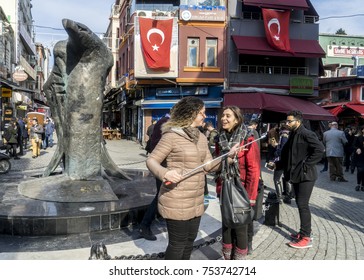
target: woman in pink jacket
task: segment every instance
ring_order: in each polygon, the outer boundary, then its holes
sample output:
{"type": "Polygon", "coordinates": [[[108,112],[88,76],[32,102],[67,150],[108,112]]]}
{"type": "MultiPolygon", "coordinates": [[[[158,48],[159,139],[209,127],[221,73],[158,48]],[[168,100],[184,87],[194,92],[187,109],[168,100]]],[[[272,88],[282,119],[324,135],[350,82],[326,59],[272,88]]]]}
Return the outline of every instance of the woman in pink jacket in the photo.
{"type": "Polygon", "coordinates": [[[193,247],[193,243],[197,235],[201,217],[204,212],[204,194],[205,176],[206,172],[217,169],[221,162],[215,162],[207,165],[190,175],[185,177],[182,175],[197,167],[212,160],[212,157],[208,147],[208,142],[206,138],[200,131],[198,127],[202,125],[206,116],[204,104],[202,100],[196,97],[190,96],[181,99],[171,110],[171,117],[169,121],[163,125],[162,130],[163,136],[147,160],[147,166],[154,176],[163,181],[160,191],[158,203],[158,210],[162,217],[166,220],[169,240],[168,246],[165,255],[165,259],[184,260],[189,260],[193,247]],[[166,167],[161,165],[162,161],[166,161],[166,167]]]}

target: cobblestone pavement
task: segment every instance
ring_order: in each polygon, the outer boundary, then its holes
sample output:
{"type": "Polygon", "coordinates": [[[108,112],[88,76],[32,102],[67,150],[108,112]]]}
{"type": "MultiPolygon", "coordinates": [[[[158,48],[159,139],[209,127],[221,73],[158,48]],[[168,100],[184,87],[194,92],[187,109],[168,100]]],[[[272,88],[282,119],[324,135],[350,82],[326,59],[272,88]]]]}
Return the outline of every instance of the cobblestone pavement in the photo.
{"type": "MultiPolygon", "coordinates": [[[[253,244],[254,251],[247,259],[256,260],[364,260],[364,191],[355,191],[356,181],[356,174],[344,173],[348,182],[330,182],[327,172],[319,174],[310,202],[312,213],[313,247],[308,249],[294,249],[286,245],[289,241],[290,233],[296,231],[299,227],[298,211],[294,199],[291,205],[282,204],[280,208],[280,218],[281,226],[272,227],[264,225],[264,218],[256,223],[257,232],[254,237],[253,244]]],[[[136,142],[124,140],[107,141],[108,151],[115,162],[120,168],[146,169],[145,163],[146,153],[142,146],[136,142]]],[[[55,147],[46,150],[42,150],[40,158],[32,159],[30,151],[18,161],[12,160],[12,172],[4,178],[11,178],[12,174],[26,173],[45,168],[52,157],[55,147]]],[[[216,243],[193,252],[192,259],[216,259],[220,258],[221,243],[216,243]]],[[[272,173],[263,168],[262,174],[266,187],[265,192],[265,198],[269,191],[273,189],[272,173]]],[[[219,207],[218,202],[210,203],[211,210],[215,207],[215,219],[218,219],[219,207]]],[[[148,247],[157,243],[145,242],[138,247],[148,247]]],[[[214,187],[209,179],[210,194],[214,194],[214,187]]],[[[128,250],[124,246],[123,253],[133,253],[132,249],[128,250]]],[[[215,228],[215,236],[220,234],[219,228],[215,228]]],[[[120,251],[114,251],[114,255],[121,254],[120,251]]],[[[323,165],[317,165],[319,171],[323,165]]],[[[205,240],[209,238],[205,236],[205,240]]]]}

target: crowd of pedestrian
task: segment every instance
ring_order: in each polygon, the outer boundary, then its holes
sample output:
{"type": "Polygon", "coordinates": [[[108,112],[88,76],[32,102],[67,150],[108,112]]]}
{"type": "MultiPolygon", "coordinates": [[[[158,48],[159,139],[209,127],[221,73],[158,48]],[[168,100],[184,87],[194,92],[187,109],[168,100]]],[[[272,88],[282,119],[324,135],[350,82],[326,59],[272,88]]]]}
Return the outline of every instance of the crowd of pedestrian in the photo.
{"type": "Polygon", "coordinates": [[[53,135],[55,130],[55,126],[53,120],[48,117],[44,120],[44,125],[39,124],[39,121],[37,117],[33,117],[32,119],[17,117],[19,118],[12,118],[11,120],[5,129],[3,136],[5,149],[7,154],[14,159],[17,160],[21,159],[21,156],[25,155],[28,148],[32,150],[32,158],[37,158],[40,154],[40,149],[46,149],[53,146],[53,135]]]}

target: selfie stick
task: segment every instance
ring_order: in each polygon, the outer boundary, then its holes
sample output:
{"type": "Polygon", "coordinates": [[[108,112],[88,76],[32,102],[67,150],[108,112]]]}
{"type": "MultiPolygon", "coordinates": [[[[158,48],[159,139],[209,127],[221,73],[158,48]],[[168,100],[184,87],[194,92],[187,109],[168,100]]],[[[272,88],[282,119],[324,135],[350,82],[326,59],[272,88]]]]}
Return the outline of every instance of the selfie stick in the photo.
{"type": "MultiPolygon", "coordinates": [[[[223,159],[227,157],[230,153],[230,151],[213,159],[193,169],[182,175],[184,178],[194,173],[205,166],[210,164],[221,159],[223,159]]],[[[264,133],[261,137],[250,142],[242,146],[240,146],[237,150],[236,148],[236,153],[239,152],[247,146],[251,144],[267,137],[267,133],[264,133]]],[[[173,182],[167,181],[166,180],[165,185],[169,185],[173,182]]]]}

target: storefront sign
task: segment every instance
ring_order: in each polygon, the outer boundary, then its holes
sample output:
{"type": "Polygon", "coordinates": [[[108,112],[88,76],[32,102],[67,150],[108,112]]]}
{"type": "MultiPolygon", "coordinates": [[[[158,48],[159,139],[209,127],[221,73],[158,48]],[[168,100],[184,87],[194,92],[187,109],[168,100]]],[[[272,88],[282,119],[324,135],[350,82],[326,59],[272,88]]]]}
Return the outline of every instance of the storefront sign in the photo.
{"type": "Polygon", "coordinates": [[[194,20],[203,21],[225,21],[226,13],[226,9],[225,0],[215,1],[204,1],[208,4],[196,5],[196,1],[185,0],[181,0],[180,11],[180,19],[184,21],[194,20]]]}
{"type": "Polygon", "coordinates": [[[327,49],[327,56],[332,57],[343,57],[350,58],[353,56],[364,57],[364,47],[357,47],[341,46],[337,46],[329,45],[327,49]]]}
{"type": "Polygon", "coordinates": [[[23,71],[17,71],[19,72],[14,72],[13,75],[13,79],[20,82],[23,81],[25,81],[28,77],[28,75],[23,71]]]}
{"type": "Polygon", "coordinates": [[[290,79],[290,92],[294,94],[301,94],[312,95],[314,91],[314,85],[313,80],[312,78],[300,77],[295,77],[290,79]]]}
{"type": "Polygon", "coordinates": [[[175,87],[171,88],[157,88],[156,91],[156,96],[178,96],[197,95],[208,95],[208,87],[186,87],[178,88],[175,87]]]}
{"type": "Polygon", "coordinates": [[[1,96],[7,98],[11,98],[12,96],[12,90],[7,88],[2,87],[1,90],[1,96]]]}

